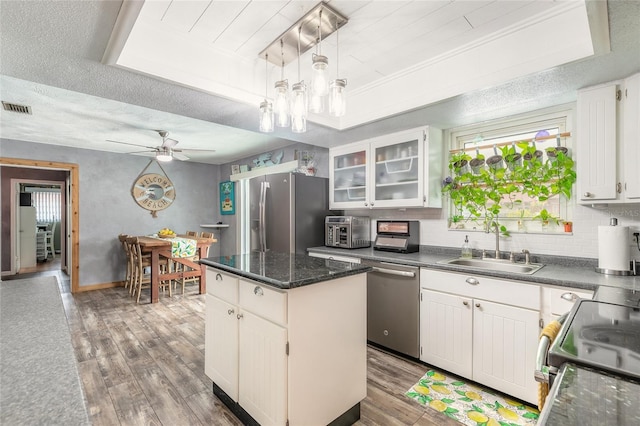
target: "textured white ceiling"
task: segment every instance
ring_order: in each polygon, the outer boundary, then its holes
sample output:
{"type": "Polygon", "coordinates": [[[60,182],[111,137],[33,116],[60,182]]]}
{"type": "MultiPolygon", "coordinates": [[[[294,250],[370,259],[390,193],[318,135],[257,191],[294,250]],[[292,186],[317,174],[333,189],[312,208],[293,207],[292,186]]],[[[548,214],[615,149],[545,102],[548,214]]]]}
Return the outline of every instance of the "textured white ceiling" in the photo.
{"type": "MultiPolygon", "coordinates": [[[[332,146],[390,132],[426,124],[447,128],[573,101],[578,88],[624,77],[640,70],[640,25],[640,1],[609,1],[608,10],[611,39],[611,53],[598,51],[591,57],[537,71],[524,67],[528,75],[503,77],[497,82],[470,88],[464,85],[475,83],[455,76],[459,67],[451,68],[451,85],[463,87],[460,95],[451,95],[448,99],[428,101],[416,90],[415,106],[393,112],[394,98],[390,95],[369,104],[384,112],[384,117],[340,131],[327,127],[335,123],[319,125],[311,123],[306,134],[295,134],[281,129],[268,136],[257,133],[256,104],[232,100],[231,96],[213,95],[213,90],[195,89],[196,85],[174,82],[167,78],[104,64],[102,60],[113,33],[121,30],[116,24],[123,5],[117,1],[0,1],[0,97],[3,101],[32,103],[34,115],[29,119],[14,113],[0,111],[0,137],[4,138],[124,152],[122,145],[103,142],[109,139],[155,147],[160,141],[155,130],[167,130],[182,148],[216,149],[215,155],[199,158],[191,154],[195,161],[220,164],[295,142],[303,142],[321,146],[332,146]]],[[[445,37],[458,26],[443,25],[411,50],[404,44],[381,35],[370,48],[354,49],[349,57],[376,65],[375,72],[390,81],[394,66],[405,67],[418,54],[436,52],[432,49],[451,48],[445,37]],[[436,39],[436,45],[426,48],[430,39],[436,39]],[[387,61],[376,49],[391,55],[387,61]]],[[[429,2],[381,2],[335,1],[334,6],[350,17],[350,21],[340,33],[342,51],[348,52],[347,30],[364,32],[396,14],[386,9],[360,22],[355,17],[364,4],[378,3],[392,9],[402,4],[407,14],[395,16],[395,25],[407,16],[418,22],[423,18],[415,11],[429,2]]],[[[509,2],[457,1],[483,6],[464,13],[470,27],[489,28],[494,7],[511,15],[522,8],[559,6],[569,8],[564,2],[535,1],[509,2]]],[[[229,53],[256,64],[247,93],[264,84],[264,63],[242,50],[248,41],[234,41],[230,32],[226,43],[244,53],[229,53]]],[[[360,70],[358,79],[348,75],[352,106],[357,104],[357,94],[380,84],[365,70],[360,70]]],[[[296,19],[295,5],[314,3],[285,1],[277,18],[283,20],[282,32],[288,22],[296,19]]],[[[190,20],[181,16],[167,32],[177,35],[190,20]]],[[[470,70],[481,70],[483,61],[482,57],[468,63],[470,70]]],[[[588,4],[591,10],[602,5],[607,12],[607,3],[595,1],[588,4]]],[[[210,37],[203,26],[193,38],[210,37]]],[[[151,57],[172,64],[165,56],[153,53],[151,57]]],[[[223,8],[215,13],[217,19],[227,19],[223,8]]],[[[550,57],[556,49],[555,43],[547,43],[550,57]]],[[[591,32],[596,31],[592,10],[590,16],[591,32]]],[[[519,43],[520,50],[527,51],[529,43],[519,43]]],[[[199,2],[173,2],[178,6],[199,2]]],[[[347,58],[340,65],[348,69],[347,58]]],[[[536,17],[547,16],[543,9],[536,17]]],[[[481,38],[489,46],[490,37],[481,38]]],[[[259,32],[255,27],[250,38],[259,32]]],[[[269,2],[255,2],[266,6],[269,2]]],[[[423,78],[424,86],[430,78],[423,78]]]]}

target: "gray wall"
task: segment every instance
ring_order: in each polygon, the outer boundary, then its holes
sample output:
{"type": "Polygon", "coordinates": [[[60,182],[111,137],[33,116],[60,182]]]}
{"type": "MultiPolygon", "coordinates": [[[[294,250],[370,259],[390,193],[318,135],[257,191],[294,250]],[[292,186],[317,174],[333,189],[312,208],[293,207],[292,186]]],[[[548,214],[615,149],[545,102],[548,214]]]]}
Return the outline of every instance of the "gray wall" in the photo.
{"type": "MultiPolygon", "coordinates": [[[[118,234],[144,235],[153,233],[164,227],[169,227],[179,233],[188,230],[202,231],[199,224],[216,222],[220,219],[218,197],[219,166],[187,162],[175,161],[162,166],[176,187],[176,200],[168,209],[158,212],[156,218],[136,204],[130,193],[132,183],[149,162],[149,157],[72,148],[4,139],[0,139],[0,152],[3,157],[73,163],[79,165],[80,231],[80,286],[85,286],[113,282],[122,280],[125,258],[117,238],[118,234]]],[[[161,172],[155,164],[149,167],[148,172],[161,172]]],[[[220,250],[215,243],[210,252],[214,255],[220,250]]],[[[1,250],[5,250],[4,240],[1,250]]]]}

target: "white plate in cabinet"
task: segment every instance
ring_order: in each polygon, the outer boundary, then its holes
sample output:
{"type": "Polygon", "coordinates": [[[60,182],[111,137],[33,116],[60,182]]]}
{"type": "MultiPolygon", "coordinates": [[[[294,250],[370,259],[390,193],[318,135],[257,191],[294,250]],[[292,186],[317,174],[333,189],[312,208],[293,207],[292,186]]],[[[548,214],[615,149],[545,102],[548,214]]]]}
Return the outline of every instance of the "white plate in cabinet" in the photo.
{"type": "Polygon", "coordinates": [[[266,319],[277,323],[286,325],[287,321],[287,293],[283,291],[279,291],[257,283],[246,281],[241,279],[239,290],[239,303],[242,308],[266,319]]]}
{"type": "Polygon", "coordinates": [[[213,270],[208,267],[206,271],[207,287],[207,293],[233,304],[238,304],[238,278],[233,275],[226,274],[217,270],[213,270]]]}

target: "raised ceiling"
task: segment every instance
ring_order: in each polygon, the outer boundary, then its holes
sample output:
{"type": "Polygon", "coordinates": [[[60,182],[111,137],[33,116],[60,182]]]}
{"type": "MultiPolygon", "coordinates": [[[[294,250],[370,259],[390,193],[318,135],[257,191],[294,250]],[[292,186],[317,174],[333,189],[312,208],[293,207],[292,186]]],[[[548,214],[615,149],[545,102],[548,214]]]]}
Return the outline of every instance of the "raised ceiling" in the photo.
{"type": "MultiPolygon", "coordinates": [[[[119,140],[149,147],[160,144],[156,130],[168,130],[184,149],[216,149],[214,155],[192,156],[193,161],[221,164],[296,142],[328,147],[429,123],[444,128],[518,113],[575,100],[575,89],[623,77],[640,70],[639,30],[640,2],[630,1],[578,1],[331,1],[331,5],[350,19],[340,31],[340,69],[349,82],[349,112],[341,122],[315,116],[306,134],[295,134],[281,128],[268,136],[257,132],[257,107],[264,94],[264,63],[257,54],[317,2],[292,1],[172,1],[139,2],[97,1],[22,1],[0,2],[1,61],[0,100],[31,105],[33,116],[0,111],[1,138],[130,153],[124,145],[109,143],[105,140],[119,140]],[[611,27],[611,52],[608,51],[609,22],[611,27]]],[[[334,62],[335,35],[323,41],[323,51],[334,62]]],[[[296,60],[284,70],[290,82],[297,80],[296,60]]],[[[275,81],[280,75],[279,67],[271,66],[268,79],[275,81]]]]}
{"type": "MultiPolygon", "coordinates": [[[[311,116],[310,120],[337,129],[353,127],[394,115],[461,94],[530,74],[593,55],[594,47],[585,3],[578,1],[493,0],[367,1],[331,0],[328,4],[350,21],[339,30],[340,78],[348,79],[348,114],[340,119],[322,115],[311,116]]],[[[319,3],[306,1],[159,1],[125,2],[105,56],[105,62],[251,105],[258,105],[265,95],[265,82],[269,82],[267,96],[273,95],[273,83],[281,78],[281,67],[271,64],[266,75],[264,61],[258,54],[319,3]]],[[[300,56],[301,73],[298,79],[298,61],[287,56],[284,74],[291,82],[310,79],[311,55],[316,50],[312,49],[300,56]]],[[[322,52],[330,58],[330,75],[335,76],[336,33],[322,41],[322,52]]]]}

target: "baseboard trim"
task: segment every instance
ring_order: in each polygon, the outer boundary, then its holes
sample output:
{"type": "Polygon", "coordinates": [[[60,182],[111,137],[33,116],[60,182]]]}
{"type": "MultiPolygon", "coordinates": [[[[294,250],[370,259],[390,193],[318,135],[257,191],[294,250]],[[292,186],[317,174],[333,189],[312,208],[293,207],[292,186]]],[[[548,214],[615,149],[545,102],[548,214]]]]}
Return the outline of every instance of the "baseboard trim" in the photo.
{"type": "Polygon", "coordinates": [[[119,282],[114,282],[97,284],[86,286],[79,286],[78,291],[79,293],[82,292],[111,288],[118,287],[123,287],[124,285],[125,284],[121,281],[117,281],[119,282]]]}

